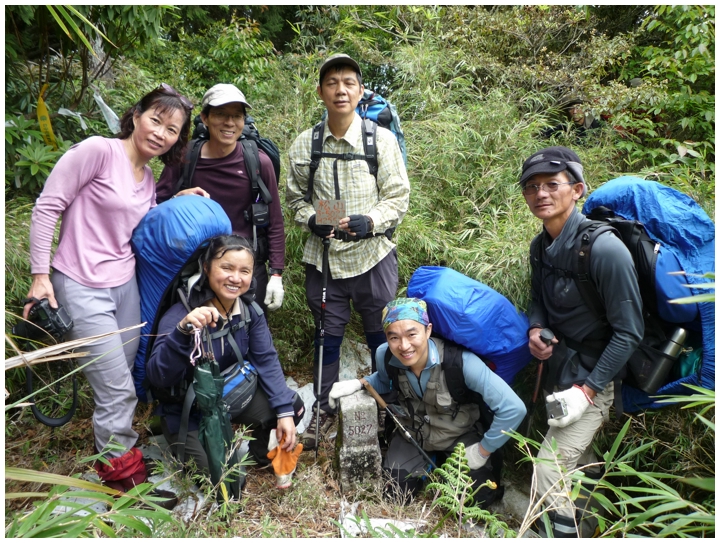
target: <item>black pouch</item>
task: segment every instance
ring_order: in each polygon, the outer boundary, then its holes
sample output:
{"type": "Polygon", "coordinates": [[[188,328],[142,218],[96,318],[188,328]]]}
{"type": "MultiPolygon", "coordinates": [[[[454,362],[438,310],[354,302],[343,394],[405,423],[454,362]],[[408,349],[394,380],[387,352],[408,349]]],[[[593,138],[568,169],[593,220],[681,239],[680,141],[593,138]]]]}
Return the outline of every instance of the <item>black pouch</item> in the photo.
{"type": "Polygon", "coordinates": [[[264,227],[268,226],[270,222],[269,215],[269,209],[267,205],[263,202],[257,202],[252,204],[251,208],[252,222],[254,226],[260,227],[264,227]]]}

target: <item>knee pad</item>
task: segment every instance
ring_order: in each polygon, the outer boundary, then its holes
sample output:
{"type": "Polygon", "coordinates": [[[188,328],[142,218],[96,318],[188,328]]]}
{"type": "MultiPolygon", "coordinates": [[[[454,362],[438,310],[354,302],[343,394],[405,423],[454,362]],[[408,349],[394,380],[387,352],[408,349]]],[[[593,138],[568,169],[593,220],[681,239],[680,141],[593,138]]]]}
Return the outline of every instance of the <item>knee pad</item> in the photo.
{"type": "MultiPolygon", "coordinates": [[[[332,364],[338,361],[340,357],[340,350],[343,339],[343,336],[335,336],[325,335],[323,351],[323,365],[327,365],[332,364]]],[[[319,358],[319,333],[316,329],[315,340],[315,349],[314,362],[317,366],[319,358]]]]}

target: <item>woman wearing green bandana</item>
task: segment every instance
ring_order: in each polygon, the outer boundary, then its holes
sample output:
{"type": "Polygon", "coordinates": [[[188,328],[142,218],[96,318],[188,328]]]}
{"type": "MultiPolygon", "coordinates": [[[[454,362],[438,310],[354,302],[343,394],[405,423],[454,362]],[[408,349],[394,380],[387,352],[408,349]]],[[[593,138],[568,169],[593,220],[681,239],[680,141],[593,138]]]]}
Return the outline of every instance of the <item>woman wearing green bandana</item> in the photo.
{"type": "MultiPolygon", "coordinates": [[[[382,395],[397,396],[397,401],[410,416],[400,421],[437,465],[441,465],[460,442],[464,443],[471,478],[475,481],[473,488],[477,488],[490,480],[475,496],[476,503],[487,505],[502,498],[503,490],[499,484],[502,461],[499,449],[510,437],[502,433],[517,429],[526,414],[525,406],[508,384],[490,370],[482,360],[469,351],[431,335],[432,328],[424,301],[416,298],[399,298],[387,304],[383,312],[383,328],[388,342],[379,347],[376,354],[377,371],[366,378],[335,383],[330,394],[330,404],[335,408],[338,398],[354,393],[369,383],[382,395]],[[470,403],[458,403],[453,396],[454,389],[462,387],[481,396],[470,403]]],[[[417,448],[396,431],[388,436],[388,450],[382,465],[398,483],[401,490],[414,494],[422,488],[427,462],[417,448]]]]}

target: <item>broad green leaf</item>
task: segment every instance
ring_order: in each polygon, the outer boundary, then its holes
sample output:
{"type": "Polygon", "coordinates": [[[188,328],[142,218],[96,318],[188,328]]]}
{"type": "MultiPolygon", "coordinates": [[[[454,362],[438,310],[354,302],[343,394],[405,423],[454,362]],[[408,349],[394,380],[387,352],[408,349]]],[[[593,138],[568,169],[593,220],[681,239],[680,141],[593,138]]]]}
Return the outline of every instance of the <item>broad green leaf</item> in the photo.
{"type": "Polygon", "coordinates": [[[149,537],[152,535],[151,529],[145,524],[141,521],[137,520],[133,518],[125,511],[121,512],[117,512],[111,516],[115,523],[123,525],[135,530],[149,537]]]}
{"type": "Polygon", "coordinates": [[[712,478],[683,478],[679,479],[680,482],[691,485],[706,491],[715,492],[715,477],[712,478]]]}

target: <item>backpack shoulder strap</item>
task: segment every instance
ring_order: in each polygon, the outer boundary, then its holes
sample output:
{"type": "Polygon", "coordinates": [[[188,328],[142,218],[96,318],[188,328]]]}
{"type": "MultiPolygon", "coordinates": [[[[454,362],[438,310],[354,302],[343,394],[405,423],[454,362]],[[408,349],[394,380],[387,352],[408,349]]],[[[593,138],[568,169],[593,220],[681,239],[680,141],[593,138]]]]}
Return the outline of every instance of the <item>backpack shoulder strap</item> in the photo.
{"type": "Polygon", "coordinates": [[[386,350],[384,358],[385,368],[388,375],[391,381],[392,385],[392,390],[399,391],[399,368],[396,367],[390,364],[389,363],[392,357],[392,354],[388,346],[386,350]]]}
{"type": "Polygon", "coordinates": [[[592,221],[591,225],[581,224],[579,228],[579,235],[577,251],[578,256],[576,273],[574,279],[577,287],[583,299],[597,317],[601,318],[605,318],[606,310],[600,295],[590,277],[590,258],[594,243],[598,236],[609,231],[616,232],[616,230],[611,226],[599,221],[592,221]]]}
{"type": "Polygon", "coordinates": [[[363,118],[363,144],[366,161],[370,172],[377,181],[378,168],[377,147],[376,143],[377,123],[367,118],[363,118]]]}
{"type": "Polygon", "coordinates": [[[481,395],[476,392],[469,389],[466,384],[463,369],[463,363],[462,354],[465,349],[461,346],[454,342],[446,339],[442,339],[443,344],[442,346],[443,352],[442,367],[448,387],[453,398],[458,404],[479,403],[484,403],[481,395]]]}
{"type": "Polygon", "coordinates": [[[247,172],[251,182],[251,189],[254,202],[258,196],[267,204],[272,203],[272,197],[260,174],[260,163],[259,150],[257,144],[254,140],[244,138],[240,140],[242,146],[244,159],[247,172]]]}
{"type": "Polygon", "coordinates": [[[176,194],[182,190],[192,187],[192,179],[202,147],[205,142],[204,139],[196,138],[198,139],[191,140],[188,145],[188,150],[186,156],[186,160],[181,175],[176,184],[173,194],[176,194]]]}
{"type": "Polygon", "coordinates": [[[322,157],[322,150],[324,138],[324,121],[319,121],[313,128],[311,139],[311,152],[309,169],[308,184],[306,194],[304,198],[304,202],[310,202],[312,199],[314,180],[315,173],[319,166],[320,161],[322,157]]]}

